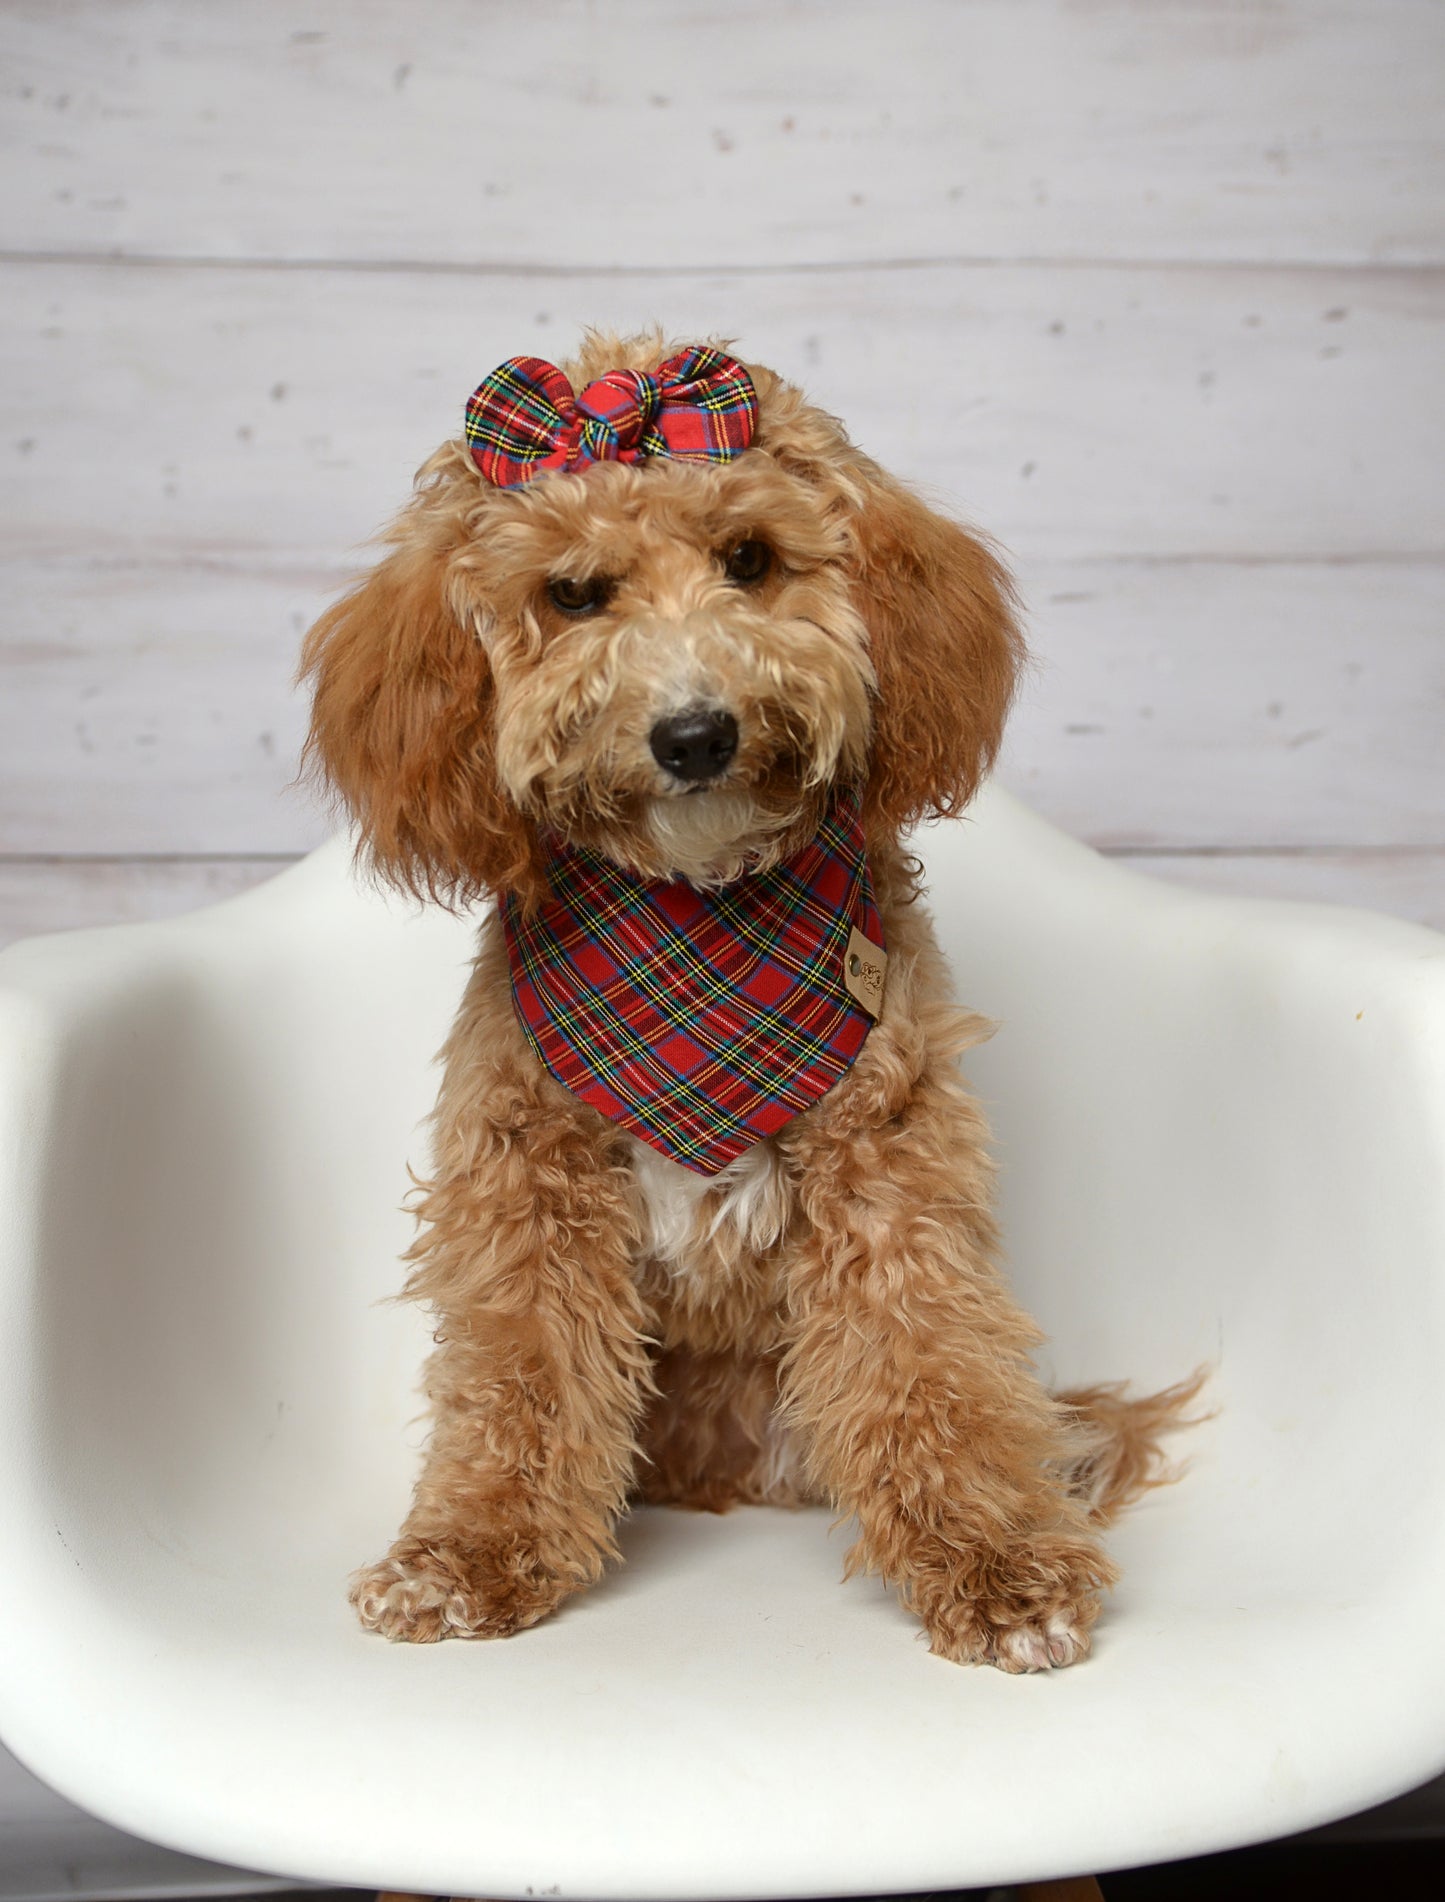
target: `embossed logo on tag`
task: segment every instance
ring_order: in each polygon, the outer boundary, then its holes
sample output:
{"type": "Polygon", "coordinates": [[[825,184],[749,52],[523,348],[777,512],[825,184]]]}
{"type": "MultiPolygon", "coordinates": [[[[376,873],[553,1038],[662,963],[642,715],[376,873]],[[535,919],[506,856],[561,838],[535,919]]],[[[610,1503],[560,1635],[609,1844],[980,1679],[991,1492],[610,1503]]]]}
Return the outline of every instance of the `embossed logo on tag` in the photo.
{"type": "Polygon", "coordinates": [[[888,955],[855,927],[851,932],[844,960],[844,983],[849,992],[876,1021],[881,1012],[888,955]]]}

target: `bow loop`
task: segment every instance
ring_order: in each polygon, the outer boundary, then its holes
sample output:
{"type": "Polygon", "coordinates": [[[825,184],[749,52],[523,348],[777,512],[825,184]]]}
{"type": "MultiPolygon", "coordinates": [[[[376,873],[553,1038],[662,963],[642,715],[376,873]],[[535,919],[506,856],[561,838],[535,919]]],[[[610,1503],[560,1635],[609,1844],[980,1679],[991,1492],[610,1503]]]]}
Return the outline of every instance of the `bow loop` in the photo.
{"type": "Polygon", "coordinates": [[[746,370],[729,355],[696,345],[665,361],[653,374],[624,368],[609,372],[576,394],[560,369],[542,359],[514,356],[495,369],[475,391],[467,406],[466,436],[471,456],[484,478],[496,487],[518,486],[552,473],[574,471],[602,461],[638,462],[658,456],[689,461],[729,461],[750,444],[756,423],[756,395],[746,370]]]}

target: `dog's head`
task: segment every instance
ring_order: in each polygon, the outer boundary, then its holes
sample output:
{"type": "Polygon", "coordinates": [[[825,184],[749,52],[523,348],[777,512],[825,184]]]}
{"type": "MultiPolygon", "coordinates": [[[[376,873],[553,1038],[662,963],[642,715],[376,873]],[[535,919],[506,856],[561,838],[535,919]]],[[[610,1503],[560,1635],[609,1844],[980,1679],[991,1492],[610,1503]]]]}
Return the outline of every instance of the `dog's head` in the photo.
{"type": "MultiPolygon", "coordinates": [[[[930,510],[856,449],[838,424],[770,370],[749,365],[757,416],[750,446],[730,461],[605,461],[510,488],[485,482],[464,441],[446,443],[421,470],[413,499],[388,534],[393,552],[310,630],[301,667],[315,687],[308,755],[352,811],[375,870],[403,888],[458,900],[496,889],[536,891],[547,833],[593,847],[643,874],[718,883],[771,861],[815,830],[834,784],[859,783],[870,838],[964,806],[995,755],[1021,655],[1008,582],[987,546],[930,510]]],[[[624,341],[594,335],[567,372],[578,389],[612,369],[654,370],[670,353],[656,337],[624,341]]]]}

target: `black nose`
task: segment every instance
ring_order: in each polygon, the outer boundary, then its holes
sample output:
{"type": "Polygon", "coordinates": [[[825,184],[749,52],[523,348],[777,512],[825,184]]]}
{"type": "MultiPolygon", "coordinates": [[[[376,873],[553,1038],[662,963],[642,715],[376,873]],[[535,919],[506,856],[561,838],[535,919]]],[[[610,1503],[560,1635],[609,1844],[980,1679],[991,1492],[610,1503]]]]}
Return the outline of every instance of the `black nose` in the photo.
{"type": "Polygon", "coordinates": [[[724,710],[695,710],[660,720],[649,735],[650,749],[659,766],[676,777],[689,782],[699,783],[716,777],[724,771],[736,753],[738,741],[738,726],[733,716],[724,710]]]}

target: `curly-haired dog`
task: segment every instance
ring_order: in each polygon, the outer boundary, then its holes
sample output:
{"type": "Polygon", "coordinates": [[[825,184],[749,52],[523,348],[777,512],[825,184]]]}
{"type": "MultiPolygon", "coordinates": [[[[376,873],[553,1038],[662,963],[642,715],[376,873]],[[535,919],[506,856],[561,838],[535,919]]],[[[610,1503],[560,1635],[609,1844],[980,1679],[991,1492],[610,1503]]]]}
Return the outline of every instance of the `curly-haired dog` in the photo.
{"type": "Polygon", "coordinates": [[[394,1639],[500,1636],[533,1624],[601,1574],[630,1499],[705,1508],[825,1500],[858,1523],[849,1564],[892,1580],[942,1656],[1029,1671],[1079,1659],[1113,1571],[1096,1528],[1157,1472],[1157,1433],[1177,1417],[1185,1389],[1129,1403],[1113,1388],[1051,1398],[1030,1369],[1038,1334],[1000,1280],[983,1117],[961,1084],[955,1057],[988,1027],[954,1005],[901,833],[919,818],[960,812],[994,757],[1022,653],[1006,576],[985,544],[930,510],[853,446],[841,426],[774,373],[710,351],[591,336],[567,376],[536,359],[511,359],[473,398],[468,433],[430,458],[379,567],[317,623],[303,653],[316,695],[308,755],[352,810],[373,868],[399,886],[453,902],[498,894],[449,1044],[409,1289],[438,1316],[428,1387],[435,1423],[413,1505],[390,1553],[353,1581],[361,1621],[394,1639]]]}

